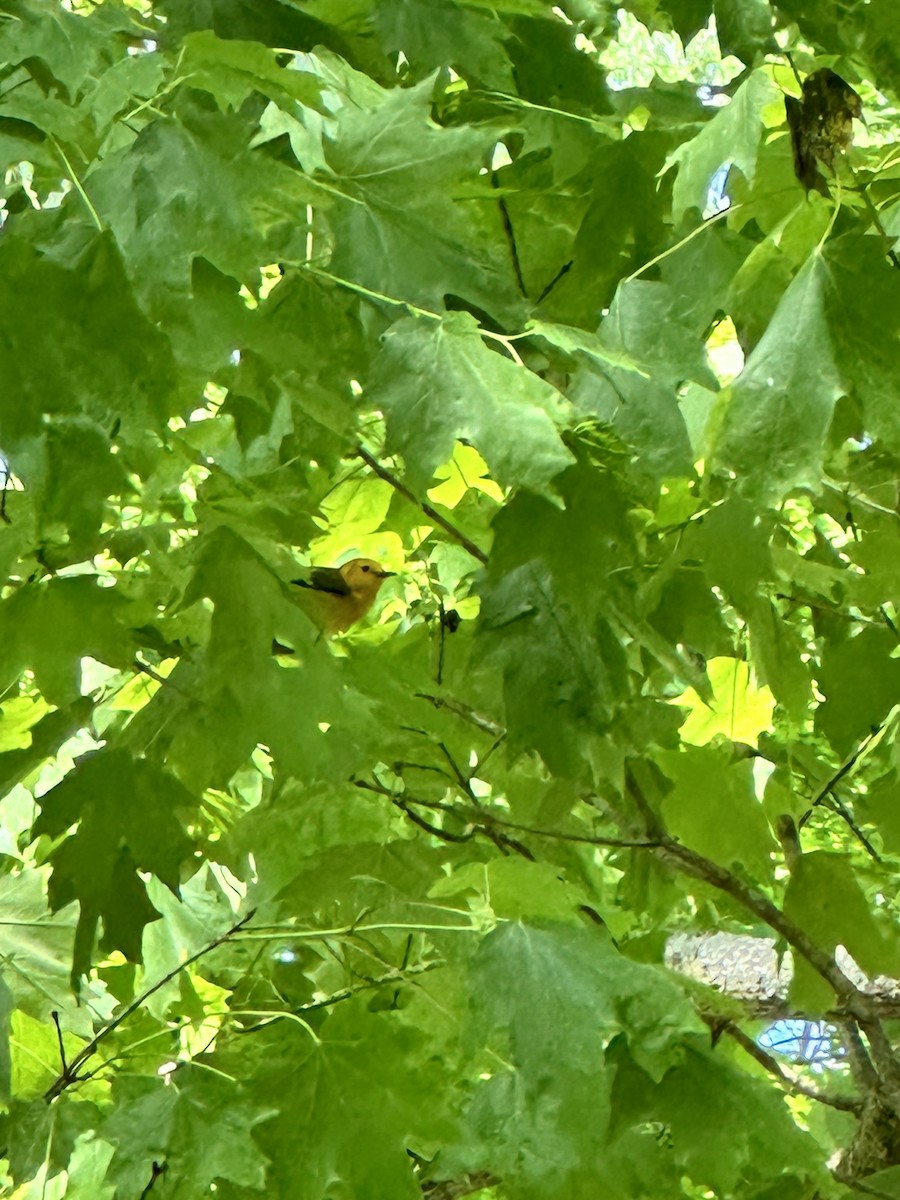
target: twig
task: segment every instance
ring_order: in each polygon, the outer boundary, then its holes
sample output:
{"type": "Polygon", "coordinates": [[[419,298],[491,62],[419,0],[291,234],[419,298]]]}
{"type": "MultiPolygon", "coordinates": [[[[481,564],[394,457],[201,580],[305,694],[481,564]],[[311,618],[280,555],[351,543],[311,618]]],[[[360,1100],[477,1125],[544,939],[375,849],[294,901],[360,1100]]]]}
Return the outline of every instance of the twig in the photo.
{"type": "Polygon", "coordinates": [[[62,1074],[67,1074],[69,1069],[67,1065],[62,1033],[60,1025],[59,1014],[57,1011],[52,1011],[51,1016],[56,1030],[62,1074]]]}
{"type": "MultiPolygon", "coordinates": [[[[518,288],[523,298],[527,299],[528,295],[521,268],[515,235],[508,209],[504,198],[502,194],[497,197],[505,236],[509,247],[512,264],[518,288]]],[[[497,173],[493,171],[491,181],[494,188],[498,188],[497,173]]]]}
{"type": "Polygon", "coordinates": [[[116,1016],[105,1023],[98,1032],[82,1049],[61,1073],[43,1095],[48,1104],[73,1083],[79,1081],[78,1072],[92,1056],[100,1043],[134,1013],[139,1010],[149,998],[196,961],[226,942],[242,929],[254,916],[256,910],[251,910],[248,914],[217,938],[186,959],[139,995],[116,1016]]]}
{"type": "Polygon", "coordinates": [[[870,856],[876,862],[881,863],[882,859],[869,840],[856,823],[852,815],[845,805],[837,796],[833,794],[823,803],[823,807],[829,808],[842,818],[870,856]]]}
{"type": "Polygon", "coordinates": [[[393,804],[408,817],[411,821],[425,832],[443,841],[451,843],[465,843],[474,837],[476,831],[473,827],[460,834],[454,834],[433,825],[418,814],[401,797],[392,798],[393,804]]]}
{"type": "MultiPolygon", "coordinates": [[[[900,1086],[900,1064],[877,1015],[877,1010],[870,997],[854,984],[840,968],[833,957],[819,948],[800,927],[796,925],[764,895],[732,873],[677,842],[669,840],[664,846],[655,850],[656,855],[671,866],[726,893],[780,935],[834,990],[845,1012],[854,1019],[866,1037],[873,1062],[881,1077],[881,1082],[895,1092],[900,1086]]],[[[871,1082],[878,1083],[874,1074],[871,1082]]]]}
{"type": "Polygon", "coordinates": [[[868,193],[868,189],[860,181],[854,168],[850,164],[850,170],[859,191],[866,205],[873,223],[885,247],[885,253],[894,268],[900,269],[900,259],[893,248],[893,242],[884,227],[877,209],[868,193]]]}
{"type": "Polygon", "coordinates": [[[436,684],[440,687],[443,681],[443,676],[445,653],[445,643],[447,631],[446,626],[446,612],[442,597],[438,596],[439,622],[439,644],[438,661],[435,679],[436,684]]]}
{"type": "Polygon", "coordinates": [[[851,771],[875,737],[881,733],[884,727],[883,722],[862,738],[854,750],[844,761],[841,765],[816,792],[806,812],[799,819],[797,828],[803,828],[810,818],[814,809],[821,804],[839,782],[851,771]]]}
{"type": "Polygon", "coordinates": [[[537,301],[537,305],[540,305],[549,295],[555,287],[574,265],[574,260],[569,260],[561,267],[550,281],[544,288],[540,294],[537,301]]]}
{"type": "Polygon", "coordinates": [[[140,1194],[140,1200],[144,1200],[150,1193],[153,1189],[157,1179],[164,1175],[168,1169],[168,1165],[165,1161],[161,1165],[154,1160],[151,1165],[151,1178],[140,1194]]]}
{"type": "Polygon", "coordinates": [[[397,492],[419,508],[432,520],[442,528],[480,562],[486,565],[488,561],[487,555],[463,533],[426,501],[420,499],[361,445],[357,445],[355,452],[378,476],[390,484],[397,492]]]}
{"type": "MultiPolygon", "coordinates": [[[[290,1016],[296,1017],[303,1014],[328,1008],[347,1000],[364,991],[371,990],[389,983],[401,983],[407,981],[410,977],[426,973],[444,966],[442,961],[437,960],[393,970],[380,977],[341,989],[319,1000],[307,1002],[294,1008],[288,1013],[273,1011],[270,1019],[251,1026],[236,1027],[236,1032],[243,1034],[255,1032],[281,1021],[290,1016]]],[[[235,1009],[229,1015],[233,1017],[244,1015],[258,1015],[266,1010],[245,1010],[235,1009]]]]}
{"type": "Polygon", "coordinates": [[[833,1108],[858,1114],[862,1111],[862,1102],[857,1098],[823,1093],[808,1085],[781,1066],[774,1057],[769,1054],[731,1020],[723,1021],[719,1018],[701,1014],[703,1020],[712,1028],[725,1032],[749,1055],[774,1076],[787,1090],[810,1098],[833,1108]]]}
{"type": "Polygon", "coordinates": [[[12,522],[6,510],[7,496],[10,485],[11,475],[6,462],[0,453],[0,473],[3,477],[2,491],[0,489],[0,519],[9,526],[12,522]]]}
{"type": "Polygon", "coordinates": [[[773,598],[801,607],[809,608],[811,610],[826,613],[830,616],[839,618],[859,624],[869,625],[881,628],[881,623],[864,616],[843,611],[836,607],[814,602],[808,599],[786,593],[776,592],[773,598]]]}
{"type": "Polygon", "coordinates": [[[429,701],[436,709],[446,709],[473,725],[480,730],[498,739],[504,738],[506,734],[504,727],[490,719],[479,714],[462,702],[448,697],[440,697],[425,693],[416,692],[413,697],[429,701]]]}
{"type": "MultiPolygon", "coordinates": [[[[729,895],[776,932],[794,949],[826,980],[851,1012],[850,1005],[862,997],[860,991],[844,973],[831,956],[823,951],[771,901],[762,893],[725,868],[671,838],[666,838],[656,849],[657,856],[683,873],[704,882],[729,895]]],[[[862,1015],[870,1015],[866,1009],[862,1015]]]]}
{"type": "MultiPolygon", "coordinates": [[[[491,828],[507,830],[532,836],[609,848],[644,849],[655,849],[666,845],[667,841],[636,840],[566,833],[559,831],[551,831],[501,818],[485,809],[473,806],[449,804],[443,801],[432,801],[406,794],[402,798],[404,803],[452,814],[481,831],[486,836],[491,837],[491,828]]],[[[384,785],[363,780],[354,780],[356,787],[386,796],[393,801],[397,795],[384,785]]]]}
{"type": "Polygon", "coordinates": [[[447,761],[452,771],[458,785],[470,800],[477,805],[477,801],[472,789],[470,780],[460,768],[443,741],[438,741],[437,746],[447,761]]]}
{"type": "Polygon", "coordinates": [[[877,1079],[868,1053],[855,1024],[839,1017],[834,1022],[841,1026],[843,1038],[851,1071],[860,1089],[871,1091],[877,1087],[877,1079]]]}
{"type": "Polygon", "coordinates": [[[473,775],[478,776],[489,760],[505,739],[506,735],[505,729],[497,736],[492,744],[481,758],[477,760],[475,767],[473,769],[473,775]]]}

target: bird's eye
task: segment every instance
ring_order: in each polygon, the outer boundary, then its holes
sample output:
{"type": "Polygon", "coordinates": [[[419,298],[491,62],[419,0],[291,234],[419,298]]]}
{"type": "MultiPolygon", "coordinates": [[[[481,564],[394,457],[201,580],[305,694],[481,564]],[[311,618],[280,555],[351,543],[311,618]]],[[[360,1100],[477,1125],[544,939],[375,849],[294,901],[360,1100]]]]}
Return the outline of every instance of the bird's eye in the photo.
{"type": "Polygon", "coordinates": [[[370,571],[370,567],[367,565],[363,565],[361,569],[363,570],[361,571],[366,572],[366,573],[370,571]]]}

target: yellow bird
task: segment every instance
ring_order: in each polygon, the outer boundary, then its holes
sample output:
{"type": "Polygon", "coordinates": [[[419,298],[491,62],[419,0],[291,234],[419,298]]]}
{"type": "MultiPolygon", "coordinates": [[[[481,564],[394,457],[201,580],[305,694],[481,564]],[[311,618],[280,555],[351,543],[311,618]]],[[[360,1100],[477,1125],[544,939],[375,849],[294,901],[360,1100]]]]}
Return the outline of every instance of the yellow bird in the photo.
{"type": "Polygon", "coordinates": [[[301,602],[304,609],[327,636],[346,631],[366,614],[372,606],[383,581],[396,573],[383,570],[378,562],[365,558],[355,558],[339,567],[316,567],[311,570],[309,579],[297,579],[290,582],[308,591],[301,602]]]}

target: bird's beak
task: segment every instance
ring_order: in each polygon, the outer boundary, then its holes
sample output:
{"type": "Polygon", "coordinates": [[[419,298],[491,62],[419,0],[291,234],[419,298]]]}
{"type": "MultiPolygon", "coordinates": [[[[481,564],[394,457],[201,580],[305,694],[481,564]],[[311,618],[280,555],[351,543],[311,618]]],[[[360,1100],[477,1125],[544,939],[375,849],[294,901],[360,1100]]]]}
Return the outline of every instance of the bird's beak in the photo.
{"type": "Polygon", "coordinates": [[[388,571],[380,571],[376,573],[382,579],[396,576],[397,573],[388,571]]]}

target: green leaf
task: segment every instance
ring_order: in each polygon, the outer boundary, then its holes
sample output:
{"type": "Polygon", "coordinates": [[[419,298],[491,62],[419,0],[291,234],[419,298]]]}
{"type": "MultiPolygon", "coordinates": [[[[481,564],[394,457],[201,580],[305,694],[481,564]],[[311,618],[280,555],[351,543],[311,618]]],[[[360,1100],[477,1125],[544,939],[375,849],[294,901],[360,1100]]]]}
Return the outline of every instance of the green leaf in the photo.
{"type": "Polygon", "coordinates": [[[218,38],[208,29],[185,37],[181,59],[181,69],[189,77],[191,86],[211,91],[223,108],[237,110],[252,93],[257,92],[288,105],[294,100],[313,105],[320,99],[319,85],[310,74],[279,66],[274,52],[255,42],[218,38]]]}
{"type": "Polygon", "coordinates": [[[814,1140],[793,1123],[783,1099],[758,1079],[750,1078],[720,1054],[696,1043],[686,1048],[682,1061],[659,1082],[635,1071],[621,1052],[616,1055],[617,1075],[615,1096],[619,1127],[650,1122],[669,1144],[669,1169],[689,1178],[698,1186],[727,1194],[737,1189],[753,1189],[752,1194],[765,1195],[765,1181],[775,1178],[779,1191],[798,1197],[814,1194],[815,1185],[826,1178],[814,1140]],[[739,1103],[720,1113],[713,1097],[730,1093],[739,1103]],[[798,1189],[793,1186],[796,1177],[805,1184],[798,1189]]]}
{"type": "Polygon", "coordinates": [[[119,1193],[135,1194],[155,1177],[154,1165],[166,1164],[167,1189],[180,1200],[206,1193],[217,1179],[257,1190],[264,1185],[266,1163],[253,1138],[252,1129],[272,1115],[272,1106],[253,1104],[240,1085],[221,1074],[186,1064],[166,1080],[123,1076],[116,1084],[114,1109],[103,1127],[103,1137],[116,1146],[108,1177],[116,1183],[119,1193]]]}
{"type": "Polygon", "coordinates": [[[734,386],[719,437],[715,462],[739,475],[748,494],[768,501],[779,500],[784,494],[799,487],[814,486],[822,471],[823,444],[833,415],[835,403],[845,390],[834,356],[832,334],[825,314],[825,291],[828,285],[828,270],[820,253],[813,253],[785,293],[767,329],[734,386]]]}
{"type": "Polygon", "coordinates": [[[443,1062],[427,1053],[423,1033],[410,1026],[397,1012],[371,1012],[357,999],[332,1012],[321,1032],[321,1040],[314,1044],[307,1029],[287,1024],[265,1038],[267,1063],[262,1071],[255,1070],[260,1105],[271,1105],[273,1096],[280,1097],[279,1114],[260,1128],[256,1137],[270,1161],[270,1194],[302,1200],[320,1200],[337,1186],[351,1195],[382,1195],[414,1200],[420,1192],[406,1147],[426,1149],[451,1133],[453,1096],[447,1090],[443,1062]]]}
{"type": "Polygon", "coordinates": [[[773,37],[773,14],[768,0],[715,0],[714,7],[718,40],[723,54],[733,54],[749,65],[753,63],[755,56],[770,49],[773,37]]]}
{"type": "Polygon", "coordinates": [[[141,960],[141,937],[144,926],[158,915],[150,904],[139,871],[150,871],[175,892],[179,887],[181,866],[191,855],[192,844],[176,814],[192,810],[195,799],[168,773],[122,749],[84,758],[70,775],[41,798],[41,810],[33,834],[59,837],[77,823],[77,829],[51,852],[50,902],[55,911],[77,899],[81,906],[76,936],[73,973],[76,978],[88,970],[97,924],[103,920],[103,945],[120,950],[133,961],[141,960]]]}
{"type": "Polygon", "coordinates": [[[488,188],[478,182],[478,171],[493,142],[491,135],[474,127],[442,128],[430,121],[431,80],[409,89],[381,90],[368,81],[364,94],[348,99],[356,85],[347,67],[326,57],[321,60],[333,85],[344,91],[335,115],[335,134],[326,151],[329,175],[322,181],[334,203],[328,217],[335,239],[329,270],[336,275],[397,300],[439,311],[445,294],[454,294],[501,319],[519,311],[507,248],[501,234],[501,213],[488,188]]]}
{"type": "MultiPolygon", "coordinates": [[[[849,859],[823,850],[801,855],[794,866],[785,896],[784,907],[785,915],[798,924],[821,949],[832,955],[836,945],[843,945],[862,969],[870,976],[895,973],[900,963],[900,945],[893,929],[875,920],[849,859]]],[[[791,991],[792,1001],[802,1008],[809,1004],[815,1007],[830,994],[830,987],[804,963],[801,970],[796,969],[791,991]]]]}
{"type": "Polygon", "coordinates": [[[860,402],[867,430],[884,441],[895,453],[900,449],[900,429],[892,387],[895,363],[894,344],[900,331],[900,309],[893,285],[893,274],[880,249],[868,240],[847,234],[828,245],[824,257],[828,282],[825,299],[835,363],[850,393],[860,402]],[[855,319],[847,320],[847,311],[852,311],[855,319]]]}
{"type": "MultiPolygon", "coordinates": [[[[46,484],[48,448],[41,434],[43,414],[81,413],[95,424],[82,437],[98,438],[97,422],[105,427],[110,437],[116,420],[124,427],[157,430],[164,420],[172,382],[172,361],[164,335],[142,316],[127,281],[121,257],[108,236],[80,235],[62,262],[38,253],[24,241],[5,235],[1,253],[0,313],[8,333],[0,347],[0,365],[8,385],[0,405],[6,453],[13,454],[17,471],[41,490],[46,484]],[[29,364],[41,362],[41,383],[38,387],[29,364]]],[[[113,463],[102,468],[104,480],[120,479],[120,469],[113,463]]],[[[83,470],[74,456],[67,464],[67,476],[83,470]]],[[[51,446],[61,433],[45,434],[51,446]]],[[[49,480],[64,491],[65,485],[49,480]]]]}
{"type": "Polygon", "coordinates": [[[62,706],[78,701],[81,690],[81,658],[86,655],[113,665],[127,666],[134,660],[133,641],[128,625],[128,617],[134,614],[128,601],[114,589],[100,586],[92,575],[59,578],[21,588],[0,605],[0,630],[16,630],[16,637],[5,636],[0,654],[0,669],[9,679],[27,666],[33,669],[36,681],[47,701],[62,706]]]}
{"type": "Polygon", "coordinates": [[[549,385],[511,361],[501,350],[487,346],[473,317],[464,313],[453,313],[438,322],[422,318],[405,318],[392,325],[385,335],[381,352],[375,362],[369,395],[371,402],[383,409],[387,418],[388,450],[403,454],[414,489],[427,485],[436,468],[450,458],[456,441],[471,442],[485,459],[494,477],[507,486],[517,484],[539,491],[549,491],[551,479],[572,462],[572,456],[562,442],[559,431],[567,414],[563,398],[549,385]],[[516,439],[509,438],[510,426],[516,428],[516,439]]]}
{"type": "Polygon", "coordinates": [[[883,722],[894,705],[900,701],[900,659],[895,658],[896,640],[887,629],[865,628],[855,637],[836,646],[826,646],[818,684],[826,699],[816,712],[816,725],[829,739],[841,757],[849,753],[855,742],[872,732],[883,722]]]}
{"type": "Polygon", "coordinates": [[[656,760],[674,786],[663,801],[663,816],[671,834],[699,853],[730,869],[738,864],[762,882],[771,878],[771,854],[776,848],[763,808],[755,795],[752,761],[736,759],[729,746],[686,747],[681,753],[657,752],[656,760]]]}
{"type": "Polygon", "coordinates": [[[242,281],[252,278],[261,264],[290,256],[298,221],[287,214],[302,212],[312,193],[297,172],[248,148],[247,128],[242,118],[198,109],[186,112],[182,122],[156,121],[143,130],[133,144],[101,163],[90,175],[91,196],[102,221],[109,226],[121,250],[131,282],[142,303],[156,312],[170,302],[171,293],[185,295],[190,287],[192,259],[200,254],[223,273],[242,281]]]}
{"type": "Polygon", "coordinates": [[[777,94],[768,73],[761,69],[751,73],[736,91],[730,103],[720,110],[693,139],[682,144],[669,157],[668,164],[677,166],[672,203],[676,223],[692,208],[704,213],[708,203],[709,190],[715,173],[725,167],[736,167],[749,182],[753,180],[763,131],[762,110],[775,99],[777,94]]]}
{"type": "Polygon", "coordinates": [[[755,745],[761,735],[771,727],[774,699],[768,687],[760,685],[752,678],[750,664],[731,658],[717,658],[707,664],[707,675],[713,692],[702,700],[691,688],[677,702],[689,706],[688,715],[680,731],[683,741],[699,746],[704,745],[718,735],[734,741],[755,745]]]}
{"type": "Polygon", "coordinates": [[[477,1163],[500,1173],[513,1197],[549,1197],[571,1187],[586,1187],[595,1174],[615,1116],[608,1097],[613,1080],[604,1061],[606,1040],[623,1029],[641,1045],[642,1063],[659,1080],[680,1056],[679,1038],[695,1021],[681,997],[661,972],[624,960],[598,931],[558,926],[529,926],[513,923],[498,928],[486,938],[473,966],[473,1024],[493,1051],[488,1077],[475,1092],[468,1120],[472,1128],[465,1149],[457,1149],[451,1159],[471,1164],[474,1152],[477,1163]],[[567,1039],[558,1039],[559,1027],[568,1029],[567,1039]]]}
{"type": "Polygon", "coordinates": [[[400,3],[382,3],[376,6],[375,23],[385,52],[393,55],[401,51],[410,63],[414,78],[420,79],[435,69],[449,64],[462,78],[502,91],[514,91],[512,66],[505,45],[511,36],[508,26],[491,13],[472,11],[470,6],[449,2],[436,8],[425,0],[400,0],[400,3]]]}

